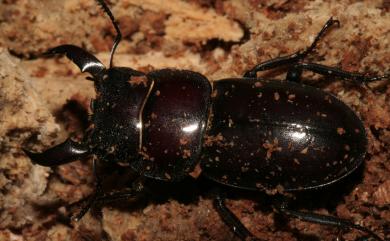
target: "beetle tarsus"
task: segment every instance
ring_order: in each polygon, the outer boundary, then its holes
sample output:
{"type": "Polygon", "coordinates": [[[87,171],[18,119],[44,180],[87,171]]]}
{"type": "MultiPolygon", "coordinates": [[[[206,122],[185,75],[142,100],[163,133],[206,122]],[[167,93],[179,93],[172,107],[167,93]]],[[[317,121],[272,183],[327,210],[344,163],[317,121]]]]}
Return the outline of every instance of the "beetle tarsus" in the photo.
{"type": "Polygon", "coordinates": [[[100,194],[95,191],[95,193],[88,197],[87,204],[81,208],[81,209],[73,218],[72,216],[72,220],[76,222],[80,221],[91,208],[92,208],[96,201],[99,195],[100,194]]]}
{"type": "Polygon", "coordinates": [[[339,77],[343,79],[347,79],[363,83],[371,82],[383,79],[389,78],[389,73],[382,76],[368,76],[364,74],[349,72],[343,70],[338,68],[323,65],[314,63],[306,63],[300,62],[310,53],[316,48],[317,44],[324,35],[325,33],[332,25],[337,24],[337,26],[341,26],[339,20],[335,20],[331,17],[325,24],[321,30],[317,35],[315,39],[310,46],[303,51],[299,51],[293,54],[285,56],[275,58],[264,62],[257,65],[250,70],[245,73],[244,77],[252,78],[256,78],[258,72],[276,68],[281,67],[285,65],[293,65],[289,69],[285,80],[296,82],[300,82],[303,70],[308,70],[313,72],[319,74],[326,76],[332,76],[339,77]]]}
{"type": "Polygon", "coordinates": [[[343,219],[331,216],[318,214],[307,212],[291,210],[284,204],[277,207],[276,208],[279,212],[287,216],[297,218],[301,220],[313,223],[316,223],[324,225],[335,226],[341,228],[350,228],[358,230],[363,232],[367,234],[371,237],[379,241],[385,241],[379,237],[379,236],[369,229],[359,225],[355,224],[348,220],[343,219]]]}
{"type": "Polygon", "coordinates": [[[301,53],[297,53],[297,56],[298,54],[300,60],[303,59],[311,52],[316,48],[317,44],[324,35],[327,30],[336,23],[338,27],[340,26],[340,22],[338,20],[334,20],[332,16],[325,24],[318,34],[317,34],[315,39],[311,45],[305,50],[301,53]]]}
{"type": "Polygon", "coordinates": [[[360,83],[366,83],[375,81],[388,78],[388,75],[378,76],[366,76],[368,75],[358,73],[345,71],[341,69],[314,63],[298,63],[289,69],[289,70],[285,79],[289,81],[300,82],[301,80],[301,75],[304,69],[325,76],[332,76],[337,77],[348,80],[356,81],[360,83]]]}
{"type": "Polygon", "coordinates": [[[282,67],[282,66],[296,63],[301,60],[302,60],[310,53],[316,48],[317,44],[321,38],[322,38],[325,33],[332,25],[336,23],[339,27],[340,23],[338,20],[333,20],[332,16],[325,24],[318,34],[317,35],[315,39],[310,46],[303,51],[299,51],[293,54],[285,56],[275,58],[264,62],[257,65],[250,70],[245,73],[244,77],[252,78],[256,78],[257,77],[257,73],[262,71],[269,70],[275,68],[282,67]]]}

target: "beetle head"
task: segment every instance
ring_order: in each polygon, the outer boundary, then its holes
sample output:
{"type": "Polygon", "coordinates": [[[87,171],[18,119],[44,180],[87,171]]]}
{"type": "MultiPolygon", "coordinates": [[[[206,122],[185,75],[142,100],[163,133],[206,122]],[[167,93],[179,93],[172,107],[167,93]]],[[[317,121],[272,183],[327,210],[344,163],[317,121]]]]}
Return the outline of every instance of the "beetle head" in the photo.
{"type": "Polygon", "coordinates": [[[96,99],[92,103],[93,114],[92,121],[94,127],[89,140],[94,152],[100,159],[121,162],[130,160],[136,157],[139,151],[142,129],[142,118],[141,113],[151,89],[153,85],[144,74],[133,70],[129,68],[117,67],[108,69],[100,78],[95,80],[95,84],[97,95],[96,99]]]}

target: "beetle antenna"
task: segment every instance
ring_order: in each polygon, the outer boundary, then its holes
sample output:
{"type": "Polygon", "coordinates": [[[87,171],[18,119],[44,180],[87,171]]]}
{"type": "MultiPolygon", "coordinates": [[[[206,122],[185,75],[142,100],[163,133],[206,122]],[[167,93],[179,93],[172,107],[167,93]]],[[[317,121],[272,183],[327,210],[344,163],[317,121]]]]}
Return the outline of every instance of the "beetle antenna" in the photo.
{"type": "Polygon", "coordinates": [[[122,36],[119,26],[113,15],[111,11],[107,5],[104,0],[97,0],[97,3],[101,6],[104,11],[109,17],[117,33],[111,50],[110,57],[110,61],[109,66],[111,69],[113,61],[113,56],[118,45],[121,40],[122,36]]]}

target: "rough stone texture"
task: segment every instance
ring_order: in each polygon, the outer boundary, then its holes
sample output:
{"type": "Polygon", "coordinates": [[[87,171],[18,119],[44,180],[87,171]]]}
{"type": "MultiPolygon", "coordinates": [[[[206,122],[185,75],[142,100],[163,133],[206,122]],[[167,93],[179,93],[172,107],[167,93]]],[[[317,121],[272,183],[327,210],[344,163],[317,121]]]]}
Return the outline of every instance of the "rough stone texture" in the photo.
{"type": "MultiPolygon", "coordinates": [[[[68,216],[77,210],[69,206],[91,193],[93,188],[93,179],[90,162],[76,162],[51,169],[32,165],[20,147],[41,150],[62,141],[70,134],[80,137],[85,126],[85,114],[81,107],[88,109],[89,99],[94,97],[93,85],[66,58],[39,58],[40,54],[50,47],[65,43],[82,46],[106,63],[115,32],[107,18],[92,0],[72,0],[62,1],[2,0],[0,6],[0,240],[123,240],[236,240],[232,232],[223,224],[212,206],[209,184],[192,185],[158,199],[152,198],[135,203],[129,201],[104,205],[96,215],[87,214],[79,223],[69,223],[68,216]]],[[[149,1],[127,0],[112,0],[111,6],[124,34],[124,39],[119,46],[115,61],[116,66],[128,66],[145,71],[166,67],[184,68],[200,72],[212,80],[228,77],[237,77],[256,63],[278,56],[292,53],[308,46],[327,19],[332,16],[340,20],[342,26],[331,30],[308,60],[350,70],[379,75],[390,71],[390,25],[389,0],[343,1],[227,0],[149,1]]],[[[383,81],[370,84],[369,88],[339,81],[333,82],[309,73],[305,74],[306,82],[337,95],[360,115],[367,129],[369,144],[365,165],[345,180],[329,188],[312,193],[299,194],[297,208],[338,216],[368,227],[382,237],[390,238],[390,100],[390,86],[383,81]]],[[[230,197],[228,205],[255,235],[265,240],[353,240],[361,234],[356,231],[344,230],[283,218],[272,211],[272,197],[242,192],[230,197]]],[[[283,78],[283,71],[270,71],[262,76],[283,78]]],[[[114,174],[106,180],[125,185],[128,180],[118,181],[114,174]]]]}

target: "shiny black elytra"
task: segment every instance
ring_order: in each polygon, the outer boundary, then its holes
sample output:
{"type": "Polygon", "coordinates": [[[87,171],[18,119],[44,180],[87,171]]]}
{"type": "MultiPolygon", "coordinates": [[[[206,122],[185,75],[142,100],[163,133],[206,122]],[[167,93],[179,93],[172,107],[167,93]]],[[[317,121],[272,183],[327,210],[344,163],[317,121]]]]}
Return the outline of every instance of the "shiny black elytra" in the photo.
{"type": "MultiPolygon", "coordinates": [[[[311,52],[327,29],[338,21],[329,19],[310,47],[294,54],[273,59],[257,65],[251,70],[246,72],[243,78],[222,79],[211,83],[201,74],[187,70],[165,69],[144,73],[125,67],[113,67],[112,63],[115,50],[121,39],[121,32],[110,10],[103,0],[98,1],[118,32],[110,56],[110,68],[106,68],[98,59],[81,48],[71,45],[62,45],[49,50],[46,54],[66,54],[82,71],[91,74],[90,80],[94,81],[97,94],[96,99],[91,101],[92,117],[92,128],[80,144],[70,139],[41,153],[35,153],[24,150],[34,163],[46,166],[56,166],[92,156],[95,170],[97,160],[129,165],[140,175],[131,191],[111,194],[103,193],[100,178],[96,175],[96,190],[87,204],[75,218],[80,219],[95,202],[135,196],[143,192],[141,183],[145,178],[176,182],[188,176],[199,162],[203,176],[219,183],[237,188],[285,194],[293,191],[314,189],[334,183],[351,173],[363,162],[366,152],[367,140],[363,123],[349,107],[332,95],[315,88],[299,83],[302,71],[307,70],[323,75],[364,82],[388,78],[388,75],[377,77],[369,77],[318,64],[303,62],[304,58],[311,52]],[[289,65],[286,81],[281,82],[257,78],[257,72],[289,65]]],[[[311,222],[358,229],[378,240],[383,240],[369,229],[339,218],[292,210],[284,203],[275,207],[283,214],[311,222]]],[[[237,236],[244,240],[258,240],[241,223],[224,204],[224,198],[218,194],[214,203],[223,220],[230,226],[237,236]]]]}

